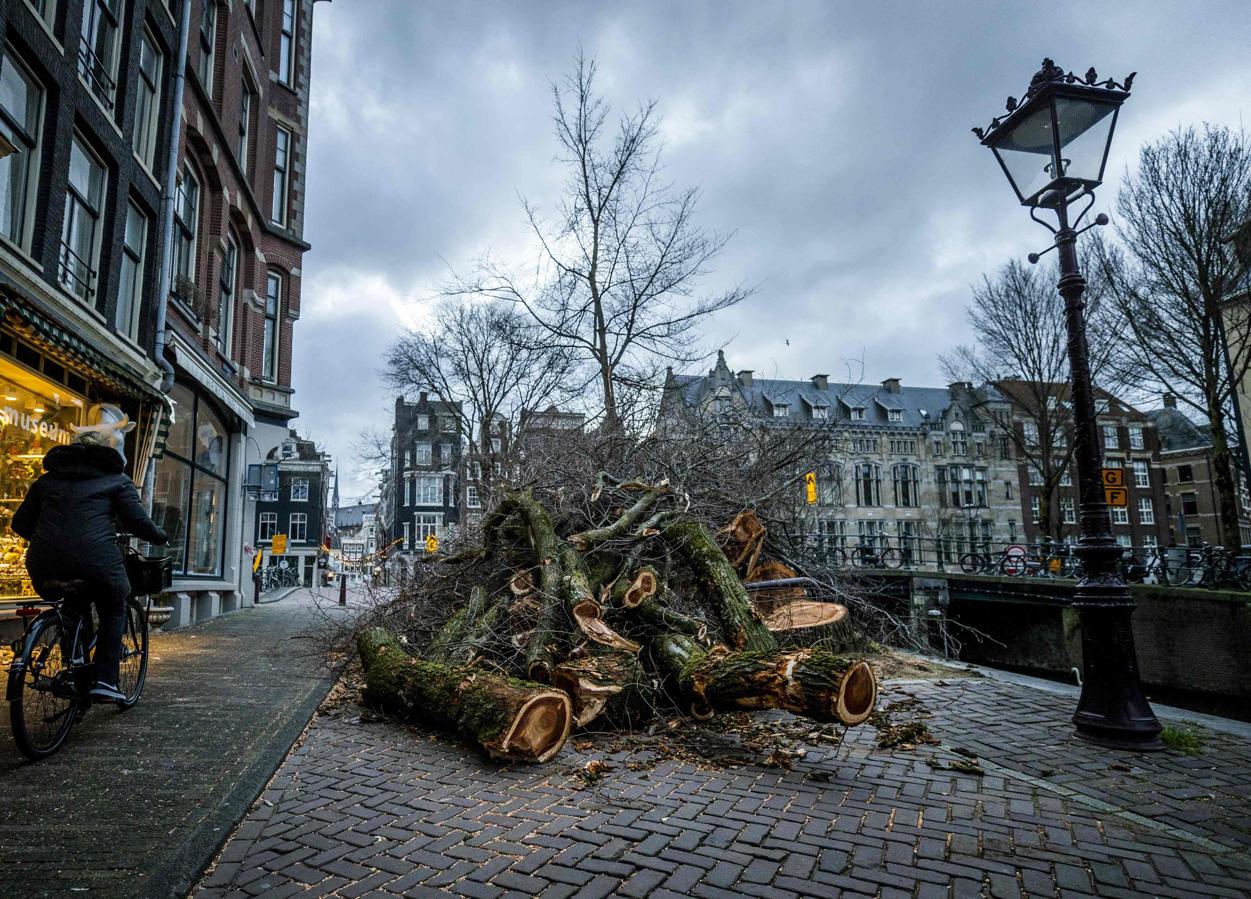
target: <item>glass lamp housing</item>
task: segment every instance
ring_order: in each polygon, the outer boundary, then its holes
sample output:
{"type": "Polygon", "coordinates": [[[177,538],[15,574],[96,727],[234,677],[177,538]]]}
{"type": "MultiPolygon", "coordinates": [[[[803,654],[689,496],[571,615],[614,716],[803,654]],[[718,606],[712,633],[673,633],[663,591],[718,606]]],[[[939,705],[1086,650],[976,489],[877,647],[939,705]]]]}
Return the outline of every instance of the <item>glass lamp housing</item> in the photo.
{"type": "Polygon", "coordinates": [[[982,140],[993,150],[1021,203],[1027,206],[1054,206],[1086,189],[1092,189],[1102,182],[1119,107],[1128,93],[1080,84],[1049,83],[1044,85],[982,140]]]}

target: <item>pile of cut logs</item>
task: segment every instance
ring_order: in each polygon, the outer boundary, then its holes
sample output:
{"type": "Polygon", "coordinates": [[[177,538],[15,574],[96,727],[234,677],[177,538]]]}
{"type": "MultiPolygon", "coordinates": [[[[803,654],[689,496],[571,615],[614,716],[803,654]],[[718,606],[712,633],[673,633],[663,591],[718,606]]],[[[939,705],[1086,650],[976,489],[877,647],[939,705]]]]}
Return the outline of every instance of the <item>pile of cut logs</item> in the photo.
{"type": "MultiPolygon", "coordinates": [[[[666,706],[701,719],[730,710],[784,709],[817,721],[857,725],[873,712],[878,688],[872,668],[863,660],[829,650],[848,629],[845,605],[815,599],[790,582],[796,571],[764,556],[766,529],[750,510],[713,534],[689,513],[689,502],[665,483],[620,482],[602,474],[591,497],[593,512],[570,529],[529,492],[508,493],[485,520],[481,544],[433,563],[434,570],[459,572],[454,582],[473,585],[448,599],[446,621],[420,649],[402,635],[374,626],[356,636],[365,675],[365,702],[408,720],[454,730],[495,758],[539,763],[555,757],[575,727],[636,728],[666,706]]],[[[429,578],[408,589],[431,590],[429,578]]]]}

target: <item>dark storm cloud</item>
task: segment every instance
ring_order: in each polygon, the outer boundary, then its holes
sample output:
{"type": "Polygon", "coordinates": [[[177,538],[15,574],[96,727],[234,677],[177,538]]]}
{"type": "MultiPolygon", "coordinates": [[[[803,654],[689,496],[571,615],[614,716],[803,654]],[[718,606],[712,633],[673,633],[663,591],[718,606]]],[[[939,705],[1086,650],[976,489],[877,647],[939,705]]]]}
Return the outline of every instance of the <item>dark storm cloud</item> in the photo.
{"type": "MultiPolygon", "coordinates": [[[[993,160],[968,131],[1000,111],[1008,93],[1019,96],[1044,54],[1077,71],[1094,64],[1105,76],[1140,72],[1110,163],[1113,184],[1140,144],[1177,125],[1206,120],[1239,126],[1251,92],[1248,13],[1243,2],[1105,4],[947,3],[444,3],[343,0],[316,8],[306,235],[315,248],[305,259],[304,316],[297,329],[296,386],[302,426],[347,463],[356,433],[370,423],[385,428],[391,400],[376,379],[380,355],[396,330],[428,314],[430,287],[484,252],[515,259],[527,248],[517,194],[547,203],[562,180],[551,128],[550,81],[564,76],[578,45],[600,60],[600,88],[618,110],[650,97],[660,100],[669,177],[677,184],[702,187],[702,225],[735,235],[707,287],[743,282],[762,285],[754,299],[724,314],[710,329],[709,346],[726,344],[730,365],[799,378],[817,371],[875,381],[894,375],[914,383],[942,383],[935,355],[964,338],[962,309],[969,284],[1007,259],[1045,245],[1045,235],[1015,206],[993,160]]],[[[1100,206],[1110,209],[1111,184],[1100,206]]]]}

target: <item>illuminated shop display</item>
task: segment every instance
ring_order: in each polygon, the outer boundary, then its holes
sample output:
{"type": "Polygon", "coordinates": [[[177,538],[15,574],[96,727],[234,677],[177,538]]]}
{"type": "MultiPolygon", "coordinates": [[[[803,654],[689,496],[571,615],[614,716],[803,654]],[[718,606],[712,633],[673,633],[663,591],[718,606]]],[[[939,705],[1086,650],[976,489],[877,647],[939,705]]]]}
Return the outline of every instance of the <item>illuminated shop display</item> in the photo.
{"type": "Polygon", "coordinates": [[[10,528],[12,517],[31,485],[43,472],[42,461],[45,454],[56,445],[69,443],[73,435],[73,426],[83,424],[85,415],[83,398],[70,393],[61,385],[51,383],[33,374],[0,361],[0,602],[35,596],[24,565],[26,544],[10,528]]]}

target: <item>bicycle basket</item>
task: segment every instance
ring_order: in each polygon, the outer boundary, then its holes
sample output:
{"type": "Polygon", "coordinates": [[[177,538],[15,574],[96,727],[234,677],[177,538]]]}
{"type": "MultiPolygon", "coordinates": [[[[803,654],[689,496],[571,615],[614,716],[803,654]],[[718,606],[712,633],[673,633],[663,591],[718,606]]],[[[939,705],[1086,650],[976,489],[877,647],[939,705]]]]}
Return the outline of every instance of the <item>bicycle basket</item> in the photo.
{"type": "Polygon", "coordinates": [[[167,557],[146,557],[132,551],[125,554],[125,564],[128,580],[130,581],[132,594],[143,595],[159,593],[172,585],[172,560],[167,557]]]}

